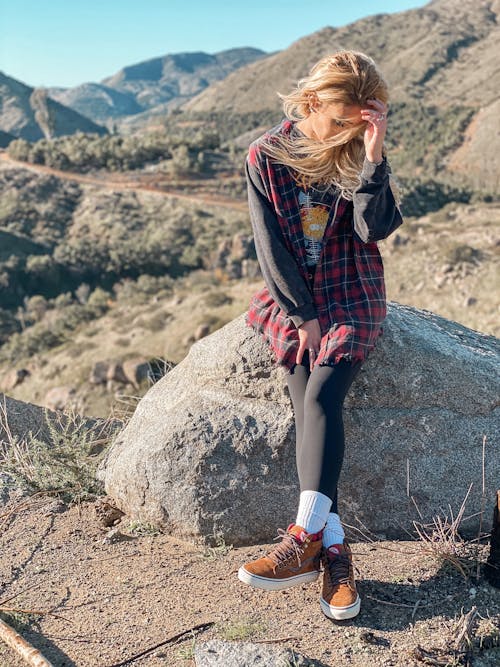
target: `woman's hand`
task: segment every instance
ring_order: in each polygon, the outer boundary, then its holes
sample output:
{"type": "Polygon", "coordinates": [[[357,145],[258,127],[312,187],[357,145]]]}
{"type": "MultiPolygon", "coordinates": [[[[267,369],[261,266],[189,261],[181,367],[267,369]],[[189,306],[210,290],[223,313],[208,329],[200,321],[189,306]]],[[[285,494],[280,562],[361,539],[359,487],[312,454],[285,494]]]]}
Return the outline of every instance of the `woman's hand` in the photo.
{"type": "Polygon", "coordinates": [[[296,363],[301,364],[305,349],[309,349],[310,371],[312,372],[315,359],[321,343],[321,332],[318,318],[306,321],[298,327],[299,343],[299,348],[296,357],[296,363]]]}
{"type": "Polygon", "coordinates": [[[383,159],[382,152],[383,143],[387,127],[387,117],[388,105],[384,103],[377,98],[368,99],[367,103],[370,107],[361,108],[361,117],[368,122],[364,134],[364,140],[366,156],[369,161],[377,163],[383,159]]]}

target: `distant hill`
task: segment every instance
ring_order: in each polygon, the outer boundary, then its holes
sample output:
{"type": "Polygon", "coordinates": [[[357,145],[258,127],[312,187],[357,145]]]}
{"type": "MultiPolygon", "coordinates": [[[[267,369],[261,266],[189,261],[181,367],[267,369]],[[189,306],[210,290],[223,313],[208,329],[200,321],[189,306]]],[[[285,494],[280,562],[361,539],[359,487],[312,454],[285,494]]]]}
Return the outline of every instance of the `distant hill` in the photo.
{"type": "Polygon", "coordinates": [[[222,51],[214,54],[202,52],[191,52],[170,54],[128,66],[97,84],[89,83],[69,89],[57,88],[50,88],[49,93],[53,98],[98,122],[129,116],[145,112],[145,118],[151,117],[149,111],[157,109],[162,113],[190,99],[215,82],[221,80],[239,68],[264,57],[266,53],[259,49],[244,47],[222,51]]]}
{"type": "MultiPolygon", "coordinates": [[[[391,14],[376,14],[338,28],[326,27],[291,44],[288,48],[242,68],[206,89],[180,107],[187,112],[230,111],[243,114],[253,111],[276,109],[278,119],[282,104],[276,92],[287,93],[319,58],[341,48],[360,50],[372,56],[380,66],[389,83],[393,115],[389,131],[399,134],[396,141],[401,151],[409,151],[407,140],[402,141],[405,132],[429,131],[431,124],[442,139],[447,153],[446,165],[438,165],[459,178],[474,182],[474,187],[498,191],[500,168],[500,143],[498,131],[498,115],[500,111],[500,68],[498,64],[500,53],[500,0],[476,0],[472,2],[457,0],[433,0],[423,7],[391,14]]],[[[418,174],[417,165],[411,164],[411,174],[418,174]]],[[[426,142],[416,136],[421,146],[426,142]]]]}
{"type": "Polygon", "coordinates": [[[423,7],[390,14],[376,14],[338,28],[327,27],[292,43],[289,47],[255,63],[250,64],[204,91],[182,106],[187,110],[231,109],[244,112],[281,106],[276,91],[285,92],[321,57],[341,48],[355,49],[367,53],[377,61],[389,82],[393,99],[419,97],[426,103],[448,105],[452,102],[487,106],[498,98],[500,86],[500,68],[494,55],[500,56],[500,0],[476,0],[472,3],[455,0],[433,0],[423,7]]]}
{"type": "Polygon", "coordinates": [[[86,83],[76,87],[67,89],[63,88],[48,88],[49,95],[54,99],[98,123],[102,123],[118,117],[140,113],[143,109],[137,102],[134,96],[127,93],[123,93],[112,88],[98,83],[86,83]]]}
{"type": "Polygon", "coordinates": [[[46,89],[40,88],[35,89],[23,83],[0,72],[0,130],[17,138],[21,138],[31,141],[36,141],[43,138],[51,138],[64,135],[72,134],[78,131],[104,134],[108,131],[87,118],[55,101],[48,96],[46,89]]]}

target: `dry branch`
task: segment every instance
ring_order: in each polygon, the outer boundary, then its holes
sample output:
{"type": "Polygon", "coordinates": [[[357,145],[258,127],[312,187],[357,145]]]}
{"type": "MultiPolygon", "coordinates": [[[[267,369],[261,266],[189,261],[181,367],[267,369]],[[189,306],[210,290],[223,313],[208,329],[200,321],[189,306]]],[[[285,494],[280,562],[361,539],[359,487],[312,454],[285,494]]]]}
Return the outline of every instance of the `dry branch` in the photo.
{"type": "Polygon", "coordinates": [[[33,667],[54,667],[42,654],[39,650],[34,647],[9,625],[7,623],[0,619],[0,638],[30,665],[33,667]]]}
{"type": "Polygon", "coordinates": [[[195,632],[200,632],[214,625],[214,622],[207,622],[195,626],[170,637],[167,639],[124,660],[107,667],[121,667],[148,655],[159,648],[168,644],[176,643],[188,634],[195,632]]]}

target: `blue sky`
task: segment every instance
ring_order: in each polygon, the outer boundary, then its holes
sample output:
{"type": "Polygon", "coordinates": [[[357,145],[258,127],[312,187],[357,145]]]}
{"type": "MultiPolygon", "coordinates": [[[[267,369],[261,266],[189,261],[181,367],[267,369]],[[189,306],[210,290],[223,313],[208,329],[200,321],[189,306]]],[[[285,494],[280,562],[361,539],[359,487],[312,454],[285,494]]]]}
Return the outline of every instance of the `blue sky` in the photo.
{"type": "Polygon", "coordinates": [[[237,47],[252,46],[268,52],[286,48],[294,41],[326,26],[341,26],[368,15],[401,11],[428,4],[418,0],[358,0],[354,2],[319,0],[308,3],[304,0],[256,0],[240,3],[236,0],[103,0],[0,0],[0,70],[32,86],[72,86],[89,81],[99,81],[125,66],[170,53],[200,51],[211,53],[237,47]]]}

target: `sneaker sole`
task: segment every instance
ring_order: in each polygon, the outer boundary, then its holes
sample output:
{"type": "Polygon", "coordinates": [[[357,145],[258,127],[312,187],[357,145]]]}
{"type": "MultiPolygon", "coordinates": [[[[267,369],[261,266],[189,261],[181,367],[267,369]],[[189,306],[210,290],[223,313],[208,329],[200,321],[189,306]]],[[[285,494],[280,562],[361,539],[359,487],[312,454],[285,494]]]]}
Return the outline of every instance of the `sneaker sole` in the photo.
{"type": "Polygon", "coordinates": [[[334,607],[328,603],[321,597],[320,600],[320,605],[323,612],[326,616],[334,620],[344,620],[352,618],[359,614],[361,601],[359,595],[357,595],[357,599],[353,604],[345,606],[334,607]]]}
{"type": "Polygon", "coordinates": [[[319,571],[314,571],[291,577],[280,579],[272,579],[249,573],[243,566],[238,569],[238,576],[239,580],[256,588],[272,591],[285,589],[297,585],[310,582],[317,580],[320,573],[319,571]]]}

